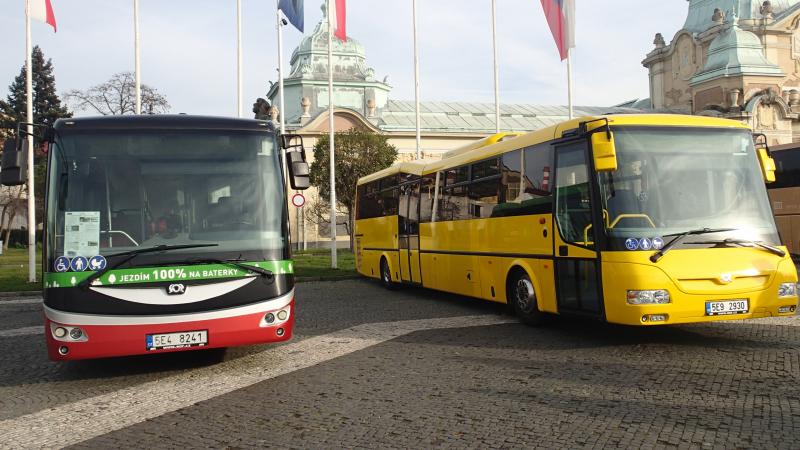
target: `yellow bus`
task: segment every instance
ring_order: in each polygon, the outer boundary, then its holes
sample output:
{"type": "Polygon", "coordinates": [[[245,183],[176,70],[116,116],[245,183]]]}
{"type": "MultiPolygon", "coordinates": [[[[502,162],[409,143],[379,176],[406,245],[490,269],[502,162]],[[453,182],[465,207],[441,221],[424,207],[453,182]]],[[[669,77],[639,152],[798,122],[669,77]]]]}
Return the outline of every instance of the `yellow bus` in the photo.
{"type": "Polygon", "coordinates": [[[409,284],[509,304],[523,322],[538,323],[546,313],[584,315],[623,325],[655,325],[793,315],[797,306],[797,273],[785,247],[781,247],[764,182],[774,180],[774,163],[767,148],[756,149],[751,131],[741,123],[717,118],[656,114],[585,117],[516,137],[486,141],[486,145],[451,153],[440,161],[399,164],[359,180],[355,233],[356,264],[359,274],[379,279],[388,288],[409,284]]]}

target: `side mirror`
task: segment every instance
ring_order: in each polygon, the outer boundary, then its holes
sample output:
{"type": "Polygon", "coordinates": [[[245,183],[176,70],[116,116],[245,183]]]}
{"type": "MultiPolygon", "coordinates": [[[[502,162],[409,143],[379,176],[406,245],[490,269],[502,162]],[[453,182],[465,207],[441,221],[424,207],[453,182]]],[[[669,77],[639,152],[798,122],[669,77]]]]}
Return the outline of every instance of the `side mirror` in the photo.
{"type": "Polygon", "coordinates": [[[776,181],[776,165],[774,159],[770,155],[768,149],[764,148],[756,149],[761,168],[763,177],[766,183],[771,183],[776,181]]]}
{"type": "Polygon", "coordinates": [[[616,171],[618,166],[617,162],[616,151],[613,133],[610,131],[601,131],[591,134],[591,141],[595,170],[599,172],[616,171]]]}
{"type": "Polygon", "coordinates": [[[310,177],[309,164],[305,159],[305,155],[304,151],[292,151],[287,153],[287,157],[286,159],[288,167],[291,187],[296,190],[304,190],[310,187],[310,177]]]}
{"type": "Polygon", "coordinates": [[[295,134],[281,134],[280,137],[280,144],[282,149],[286,150],[290,150],[298,148],[303,149],[303,140],[302,136],[295,134]]]}
{"type": "Polygon", "coordinates": [[[27,180],[27,167],[28,137],[21,139],[7,139],[4,144],[2,159],[2,169],[0,172],[0,184],[8,186],[15,186],[24,184],[27,180]]]}

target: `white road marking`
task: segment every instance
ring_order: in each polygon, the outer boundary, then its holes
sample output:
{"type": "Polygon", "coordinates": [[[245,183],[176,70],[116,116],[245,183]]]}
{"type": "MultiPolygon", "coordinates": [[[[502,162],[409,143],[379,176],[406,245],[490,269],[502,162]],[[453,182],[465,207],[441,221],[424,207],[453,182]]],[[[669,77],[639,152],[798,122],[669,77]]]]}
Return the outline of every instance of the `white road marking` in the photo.
{"type": "Polygon", "coordinates": [[[23,304],[39,304],[43,302],[42,298],[20,298],[8,300],[2,299],[0,297],[0,306],[6,305],[23,304]]]}
{"type": "Polygon", "coordinates": [[[44,325],[39,325],[37,326],[26,327],[7,330],[0,330],[0,337],[12,337],[19,336],[32,335],[43,334],[44,330],[44,325]]]}
{"type": "Polygon", "coordinates": [[[306,368],[418,331],[439,329],[483,326],[518,322],[510,317],[483,315],[367,324],[270,348],[262,352],[213,366],[189,371],[163,379],[80,400],[16,418],[0,421],[0,448],[27,448],[36,447],[59,448],[71,445],[240,389],[256,383],[306,368]]]}

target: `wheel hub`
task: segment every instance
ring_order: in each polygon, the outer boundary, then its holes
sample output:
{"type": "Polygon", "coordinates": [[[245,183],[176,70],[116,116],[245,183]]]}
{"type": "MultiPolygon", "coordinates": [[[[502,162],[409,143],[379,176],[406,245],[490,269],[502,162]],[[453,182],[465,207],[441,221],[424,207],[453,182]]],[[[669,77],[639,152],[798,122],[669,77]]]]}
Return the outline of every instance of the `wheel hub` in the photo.
{"type": "Polygon", "coordinates": [[[529,311],[535,304],[535,297],[533,285],[530,280],[524,279],[517,280],[516,291],[516,299],[519,309],[523,311],[529,311]]]}

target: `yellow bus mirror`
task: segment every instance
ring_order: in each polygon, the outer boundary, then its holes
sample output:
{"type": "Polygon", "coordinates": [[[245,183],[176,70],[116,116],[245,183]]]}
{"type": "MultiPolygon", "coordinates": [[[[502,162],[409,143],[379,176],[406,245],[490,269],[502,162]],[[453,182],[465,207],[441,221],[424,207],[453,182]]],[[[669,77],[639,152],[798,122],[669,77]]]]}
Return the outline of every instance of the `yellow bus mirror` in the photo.
{"type": "Polygon", "coordinates": [[[610,171],[615,171],[617,168],[617,159],[613,133],[609,132],[597,132],[592,134],[591,138],[593,155],[594,159],[595,170],[599,172],[610,171]]]}
{"type": "Polygon", "coordinates": [[[776,172],[776,165],[774,160],[769,154],[767,148],[762,148],[757,150],[757,152],[762,171],[762,174],[766,183],[771,183],[776,181],[775,170],[776,172]]]}

